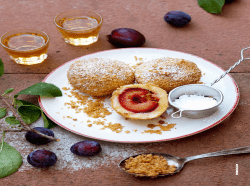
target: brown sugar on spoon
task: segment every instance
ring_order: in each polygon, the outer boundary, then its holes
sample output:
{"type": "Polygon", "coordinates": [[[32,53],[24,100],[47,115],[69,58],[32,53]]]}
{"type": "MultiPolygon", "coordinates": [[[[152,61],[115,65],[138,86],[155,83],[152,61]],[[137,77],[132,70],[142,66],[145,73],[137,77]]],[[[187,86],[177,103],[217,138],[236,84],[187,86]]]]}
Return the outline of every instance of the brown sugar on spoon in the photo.
{"type": "Polygon", "coordinates": [[[161,116],[163,112],[165,112],[168,107],[168,96],[165,90],[162,89],[156,86],[151,85],[147,84],[133,84],[129,85],[126,85],[119,88],[115,91],[113,93],[111,99],[111,105],[114,110],[121,115],[127,118],[134,119],[140,119],[145,120],[155,118],[161,116]]]}
{"type": "Polygon", "coordinates": [[[125,164],[124,171],[137,174],[140,176],[147,176],[154,177],[159,175],[160,174],[164,174],[173,173],[176,169],[177,168],[173,165],[168,165],[168,163],[166,159],[160,156],[155,155],[151,154],[143,154],[135,157],[131,157],[125,161],[125,164]]]}
{"type": "Polygon", "coordinates": [[[105,58],[91,58],[87,59],[79,60],[73,63],[70,67],[67,74],[68,79],[70,84],[76,89],[84,93],[88,94],[92,96],[103,96],[111,94],[115,90],[119,87],[128,84],[133,84],[135,79],[134,74],[134,70],[127,64],[123,62],[117,60],[113,60],[105,58]]]}
{"type": "Polygon", "coordinates": [[[140,83],[141,84],[152,84],[160,87],[168,92],[177,87],[180,86],[188,84],[194,84],[199,82],[202,75],[201,71],[200,70],[195,63],[192,62],[187,60],[177,58],[163,57],[164,58],[159,58],[151,60],[152,61],[145,62],[138,66],[135,70],[135,74],[136,82],[140,83]]]}

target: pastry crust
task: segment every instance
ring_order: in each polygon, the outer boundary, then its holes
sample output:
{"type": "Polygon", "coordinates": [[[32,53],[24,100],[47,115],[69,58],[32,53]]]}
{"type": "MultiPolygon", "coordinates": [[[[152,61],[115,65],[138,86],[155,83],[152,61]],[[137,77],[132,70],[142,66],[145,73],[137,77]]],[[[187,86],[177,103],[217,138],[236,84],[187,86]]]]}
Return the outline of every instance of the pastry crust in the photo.
{"type": "Polygon", "coordinates": [[[68,79],[70,83],[74,88],[79,90],[92,96],[103,96],[111,94],[115,90],[119,87],[128,84],[133,84],[135,79],[134,74],[134,70],[130,66],[123,62],[115,60],[111,60],[106,58],[93,58],[89,59],[79,60],[72,64],[69,69],[67,75],[68,79]]]}
{"type": "Polygon", "coordinates": [[[192,62],[187,60],[175,58],[165,57],[161,58],[159,58],[143,63],[136,68],[135,70],[135,74],[136,82],[137,82],[141,84],[152,84],[160,87],[168,92],[177,87],[180,86],[188,84],[193,84],[198,83],[202,75],[200,70],[195,63],[192,62]]]}
{"type": "Polygon", "coordinates": [[[169,105],[168,102],[168,95],[165,90],[162,89],[156,86],[155,86],[148,84],[133,84],[131,85],[126,85],[119,88],[113,92],[111,99],[111,105],[114,110],[119,114],[127,118],[134,119],[139,119],[143,120],[152,119],[158,117],[164,113],[162,112],[165,112],[169,105]],[[157,108],[154,110],[149,112],[137,113],[132,112],[122,107],[119,101],[119,95],[125,90],[130,88],[140,88],[148,90],[154,93],[159,99],[158,104],[159,104],[157,108]]]}

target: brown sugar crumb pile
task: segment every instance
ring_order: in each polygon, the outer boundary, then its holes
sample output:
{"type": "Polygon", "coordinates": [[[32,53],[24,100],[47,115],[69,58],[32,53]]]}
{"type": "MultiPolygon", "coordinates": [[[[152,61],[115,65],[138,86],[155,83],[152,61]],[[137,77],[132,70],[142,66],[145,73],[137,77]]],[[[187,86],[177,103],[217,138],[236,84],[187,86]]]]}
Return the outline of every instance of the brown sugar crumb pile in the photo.
{"type": "Polygon", "coordinates": [[[158,124],[148,124],[147,127],[151,129],[147,130],[143,130],[145,131],[142,133],[158,134],[162,134],[162,131],[169,131],[177,124],[169,124],[169,123],[162,120],[160,120],[159,119],[158,124]],[[161,129],[155,130],[154,130],[155,127],[159,127],[161,129]],[[164,124],[168,124],[166,126],[162,125],[164,124]]]}
{"type": "Polygon", "coordinates": [[[124,169],[126,172],[138,174],[140,176],[147,176],[154,177],[160,174],[164,174],[173,173],[176,169],[177,168],[173,165],[168,165],[168,164],[167,160],[160,156],[149,154],[144,154],[134,157],[130,157],[129,159],[125,160],[125,167],[124,169]]]}
{"type": "Polygon", "coordinates": [[[104,105],[104,97],[94,97],[92,101],[90,98],[89,100],[90,96],[84,95],[78,92],[73,90],[72,92],[71,90],[72,97],[73,95],[76,99],[77,97],[77,101],[72,101],[64,103],[64,105],[68,105],[71,109],[74,109],[76,113],[78,113],[82,112],[86,114],[90,117],[95,118],[103,118],[106,116],[111,114],[111,113],[104,105]]]}

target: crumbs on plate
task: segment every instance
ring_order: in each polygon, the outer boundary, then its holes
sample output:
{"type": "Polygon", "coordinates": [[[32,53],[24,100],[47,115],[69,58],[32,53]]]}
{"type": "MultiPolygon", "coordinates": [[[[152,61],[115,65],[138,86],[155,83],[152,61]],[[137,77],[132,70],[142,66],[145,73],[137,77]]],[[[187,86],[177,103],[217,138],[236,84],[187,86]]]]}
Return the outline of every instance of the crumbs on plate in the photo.
{"type": "MultiPolygon", "coordinates": [[[[80,113],[84,113],[90,118],[98,119],[99,120],[90,121],[92,120],[87,120],[87,124],[85,124],[89,127],[93,127],[93,125],[99,125],[103,126],[99,129],[102,130],[109,129],[113,132],[120,133],[123,131],[124,126],[121,125],[123,124],[118,123],[106,122],[108,121],[104,118],[107,116],[112,114],[105,105],[105,97],[94,97],[86,95],[80,93],[74,89],[72,90],[71,91],[69,87],[63,87],[62,90],[71,92],[70,93],[63,93],[68,97],[72,98],[72,97],[77,99],[76,101],[72,100],[69,101],[64,103],[64,106],[67,106],[68,109],[73,109],[77,114],[80,113]]],[[[148,130],[145,130],[141,133],[158,134],[162,134],[163,131],[169,131],[177,124],[170,124],[164,121],[163,119],[167,119],[163,116],[160,116],[160,121],[159,119],[158,124],[148,124],[147,126],[148,130]],[[158,127],[160,129],[154,129],[158,127]]],[[[64,120],[65,118],[72,119],[73,121],[77,121],[80,119],[74,118],[71,116],[63,116],[64,120]]],[[[137,132],[138,130],[136,129],[131,131],[127,130],[124,132],[128,134],[132,132],[137,132]]],[[[124,119],[128,120],[127,118],[124,119]]]]}

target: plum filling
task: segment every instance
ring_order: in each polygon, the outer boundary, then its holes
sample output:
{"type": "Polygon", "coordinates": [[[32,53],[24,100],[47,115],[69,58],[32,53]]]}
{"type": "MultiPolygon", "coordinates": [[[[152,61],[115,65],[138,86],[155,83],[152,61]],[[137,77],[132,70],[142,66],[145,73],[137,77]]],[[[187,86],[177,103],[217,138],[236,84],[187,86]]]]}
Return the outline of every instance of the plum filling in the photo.
{"type": "Polygon", "coordinates": [[[159,98],[152,92],[148,90],[141,88],[127,88],[129,89],[125,89],[119,96],[119,102],[123,108],[124,108],[129,111],[137,113],[141,113],[150,112],[154,110],[158,107],[159,103],[159,98]]]}

